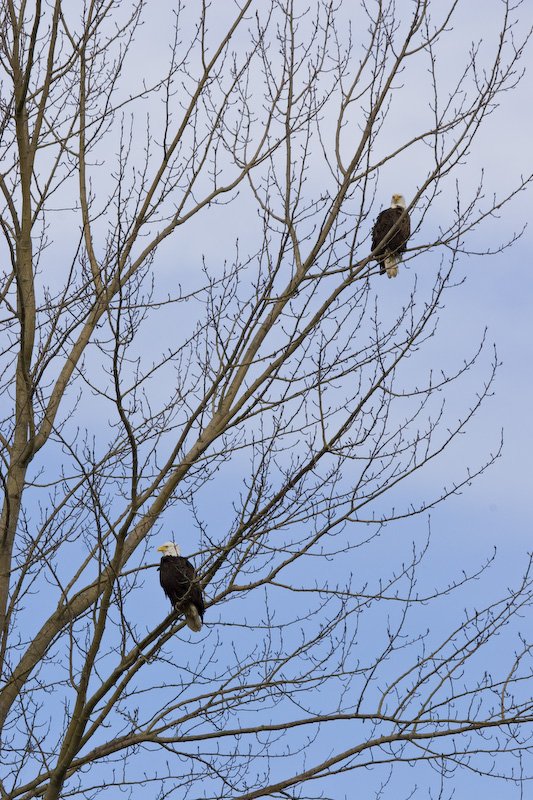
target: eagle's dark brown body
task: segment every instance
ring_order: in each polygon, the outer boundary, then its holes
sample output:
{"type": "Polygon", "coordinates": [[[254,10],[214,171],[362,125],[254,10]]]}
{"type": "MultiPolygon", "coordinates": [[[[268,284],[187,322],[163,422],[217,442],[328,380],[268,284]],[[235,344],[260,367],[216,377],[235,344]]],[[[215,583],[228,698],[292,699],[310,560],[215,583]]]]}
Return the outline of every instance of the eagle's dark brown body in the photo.
{"type": "Polygon", "coordinates": [[[177,555],[164,555],[161,560],[159,568],[161,586],[174,608],[184,614],[188,625],[192,630],[200,631],[205,608],[201,589],[196,579],[196,573],[192,564],[184,557],[177,555]]]}
{"type": "Polygon", "coordinates": [[[390,278],[397,274],[397,264],[406,248],[410,233],[410,220],[408,215],[404,213],[404,209],[400,207],[392,207],[382,211],[377,217],[372,234],[372,250],[379,248],[375,254],[375,259],[380,264],[380,274],[388,273],[390,278]],[[403,214],[404,215],[396,231],[390,237],[386,236],[403,214]]]}

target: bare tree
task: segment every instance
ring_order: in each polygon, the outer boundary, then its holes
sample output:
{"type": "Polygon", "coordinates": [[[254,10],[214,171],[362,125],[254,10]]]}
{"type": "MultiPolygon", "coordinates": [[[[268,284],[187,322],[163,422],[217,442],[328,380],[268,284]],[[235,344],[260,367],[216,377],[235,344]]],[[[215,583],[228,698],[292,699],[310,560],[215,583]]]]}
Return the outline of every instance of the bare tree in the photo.
{"type": "Polygon", "coordinates": [[[520,585],[464,613],[462,589],[487,569],[421,578],[430,542],[394,538],[392,523],[422,515],[472,480],[498,453],[473,468],[461,464],[449,486],[435,485],[430,497],[417,498],[416,475],[456,441],[491,389],[496,364],[484,360],[483,342],[457,355],[457,368],[429,367],[425,354],[439,335],[438,322],[471,236],[530,181],[525,176],[507,196],[486,195],[482,179],[455,184],[475,139],[502,92],[517,86],[527,33],[516,33],[522,6],[501,2],[498,29],[487,47],[454,45],[453,18],[462,11],[458,0],[387,3],[293,2],[177,3],[172,10],[131,2],[43,3],[5,0],[1,21],[2,361],[2,506],[0,547],[2,798],[91,797],[129,787],[132,797],[339,797],[337,775],[374,765],[365,796],[400,797],[392,769],[421,762],[433,768],[439,797],[447,796],[444,778],[459,767],[515,780],[532,776],[526,760],[533,712],[529,690],[531,638],[524,638],[517,620],[533,599],[529,566],[520,585]],[[389,180],[409,163],[417,178],[409,206],[414,231],[397,281],[384,281],[369,249],[372,221],[397,187],[389,180]],[[196,565],[206,594],[206,624],[200,634],[190,634],[177,614],[170,613],[157,579],[155,545],[174,537],[196,565]],[[458,419],[444,407],[475,364],[479,381],[458,419]],[[422,99],[413,118],[404,114],[408,79],[422,99]],[[430,219],[433,200],[441,194],[439,229],[430,219]],[[441,56],[454,46],[454,60],[441,72],[441,56]]]}

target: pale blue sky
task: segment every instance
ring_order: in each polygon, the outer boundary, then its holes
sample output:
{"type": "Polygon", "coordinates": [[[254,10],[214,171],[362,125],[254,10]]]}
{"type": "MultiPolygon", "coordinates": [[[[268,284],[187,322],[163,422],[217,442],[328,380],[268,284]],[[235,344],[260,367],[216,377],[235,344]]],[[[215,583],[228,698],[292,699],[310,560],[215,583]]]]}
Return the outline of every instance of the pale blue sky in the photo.
{"type": "MultiPolygon", "coordinates": [[[[453,601],[420,614],[420,625],[446,631],[447,614],[462,614],[462,605],[477,606],[520,580],[531,543],[530,485],[532,481],[533,417],[529,407],[533,387],[531,322],[533,311],[533,287],[531,276],[533,238],[530,227],[513,247],[493,256],[462,255],[456,274],[466,282],[448,295],[438,334],[412,370],[448,369],[473,352],[487,327],[488,333],[480,370],[466,374],[447,402],[451,420],[470,407],[480,380],[488,373],[494,341],[501,364],[492,396],[486,400],[464,436],[439,459],[382,498],[381,512],[393,503],[398,508],[414,499],[433,496],[469,466],[475,468],[497,449],[503,427],[505,448],[497,462],[468,488],[426,514],[387,527],[386,536],[369,546],[365,569],[374,571],[394,569],[394,559],[410,549],[411,540],[423,541],[431,518],[433,541],[422,581],[425,587],[458,579],[463,570],[472,571],[498,548],[494,569],[461,594],[456,607],[453,601]]],[[[411,245],[438,240],[438,228],[452,219],[457,177],[461,199],[471,198],[483,170],[486,198],[511,191],[523,175],[532,172],[530,133],[533,128],[530,76],[513,92],[502,95],[500,108],[496,108],[470,150],[466,164],[442,185],[411,245]]],[[[236,238],[243,253],[255,244],[250,232],[258,225],[256,209],[249,207],[246,197],[226,207],[205,209],[159,249],[154,264],[156,291],[162,297],[179,282],[184,290],[193,285],[203,258],[216,270],[233,257],[236,238]]],[[[445,47],[439,51],[438,71],[450,86],[473,40],[481,40],[482,52],[496,47],[500,0],[467,0],[450,30],[445,47]]],[[[387,153],[412,133],[428,114],[427,73],[418,61],[404,73],[376,151],[387,153]]],[[[426,148],[418,144],[381,168],[374,203],[357,256],[366,255],[372,221],[381,208],[388,205],[393,192],[401,191],[409,202],[423,182],[432,163],[426,148]]],[[[384,314],[393,314],[396,307],[407,303],[416,278],[423,292],[431,286],[442,253],[432,251],[402,265],[397,280],[375,278],[374,290],[384,314]]],[[[532,206],[530,190],[519,194],[502,211],[501,218],[484,222],[468,240],[471,250],[496,249],[529,222],[532,206]]],[[[235,487],[249,468],[239,453],[227,470],[198,495],[207,499],[203,515],[209,526],[230,525],[235,487]]],[[[145,46],[144,57],[127,66],[125,92],[134,91],[144,77],[148,82],[165,63],[168,51],[162,47],[157,27],[164,27],[168,5],[136,35],[145,46]]],[[[482,791],[488,800],[518,800],[521,796],[518,787],[488,780],[468,771],[456,771],[442,797],[455,793],[456,800],[482,791]]],[[[373,799],[381,780],[376,769],[341,775],[323,789],[327,797],[373,799]]],[[[175,537],[185,555],[198,546],[198,530],[183,531],[191,516],[178,504],[161,515],[155,545],[175,537]]],[[[143,572],[137,623],[154,627],[169,610],[153,571],[143,572]]],[[[226,626],[224,604],[208,609],[205,631],[207,638],[220,636],[220,663],[233,645],[246,649],[245,629],[226,626]]],[[[145,356],[171,336],[173,325],[187,327],[186,311],[175,321],[174,306],[161,310],[144,332],[138,351],[145,356]]],[[[421,766],[401,768],[393,790],[385,797],[404,800],[415,783],[421,788],[415,797],[428,798],[426,787],[434,773],[421,766]]],[[[93,172],[95,197],[104,197],[119,135],[102,149],[107,162],[93,172]]],[[[170,662],[150,665],[148,680],[165,680],[165,670],[179,664],[184,640],[178,638],[167,646],[170,662]]],[[[97,429],[103,403],[87,390],[81,401],[84,424],[97,429]]],[[[309,179],[308,190],[319,191],[329,180],[317,149],[309,179]]],[[[336,738],[310,746],[309,756],[324,757],[345,744],[342,725],[336,738]]],[[[244,600],[230,605],[236,619],[256,621],[263,611],[244,600]]],[[[58,215],[58,228],[53,220],[50,233],[62,230],[59,248],[78,236],[78,227],[65,224],[66,216],[58,215]]],[[[53,271],[57,250],[44,251],[43,264],[51,270],[42,282],[60,285],[64,275],[53,271]]],[[[144,116],[135,117],[134,146],[142,148],[144,116]]],[[[139,106],[152,115],[154,130],[162,109],[159,101],[139,106]]],[[[356,643],[364,651],[364,634],[378,639],[384,630],[365,631],[356,643]]],[[[171,388],[172,374],[166,374],[152,390],[171,388]]],[[[410,11],[411,0],[398,0],[399,14],[410,11]]],[[[355,581],[363,583],[362,564],[354,562],[355,581]]],[[[324,130],[333,132],[335,119],[324,117],[324,130]]],[[[348,1],[343,13],[353,15],[356,34],[358,20],[348,1]]],[[[531,47],[522,63],[533,68],[531,47]]],[[[282,777],[285,769],[281,758],[275,768],[282,777]]],[[[416,207],[411,214],[415,227],[420,215],[416,207]]],[[[522,5],[524,25],[531,6],[522,5]]],[[[226,16],[222,13],[213,20],[223,26],[226,16]]],[[[188,308],[193,319],[197,312],[192,301],[188,308]]],[[[37,466],[49,457],[43,452],[36,461],[37,466]]],[[[202,657],[198,645],[191,660],[202,657]]],[[[155,549],[147,559],[159,560],[155,549]]],[[[84,547],[77,541],[70,552],[84,547]]],[[[530,629],[530,619],[519,623],[530,629]]],[[[215,0],[210,13],[219,11],[215,0]]],[[[104,437],[96,446],[106,447],[104,437]]]]}

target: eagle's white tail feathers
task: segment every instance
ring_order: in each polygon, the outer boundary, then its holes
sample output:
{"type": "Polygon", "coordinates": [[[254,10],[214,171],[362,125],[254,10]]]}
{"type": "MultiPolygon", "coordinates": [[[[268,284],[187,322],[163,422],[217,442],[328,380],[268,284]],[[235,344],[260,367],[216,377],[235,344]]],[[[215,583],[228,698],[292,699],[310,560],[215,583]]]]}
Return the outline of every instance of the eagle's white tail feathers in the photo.
{"type": "Polygon", "coordinates": [[[398,260],[394,256],[390,255],[385,258],[384,263],[386,270],[388,278],[396,277],[398,274],[398,260]]]}
{"type": "Polygon", "coordinates": [[[187,626],[194,632],[199,632],[202,627],[202,622],[198,611],[195,605],[187,603],[182,610],[185,616],[187,626]]]}

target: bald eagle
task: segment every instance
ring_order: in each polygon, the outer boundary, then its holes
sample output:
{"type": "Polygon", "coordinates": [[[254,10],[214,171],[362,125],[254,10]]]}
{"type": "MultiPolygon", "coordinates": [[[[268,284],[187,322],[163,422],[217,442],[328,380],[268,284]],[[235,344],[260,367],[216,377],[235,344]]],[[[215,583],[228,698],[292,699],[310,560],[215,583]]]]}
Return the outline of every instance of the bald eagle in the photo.
{"type": "Polygon", "coordinates": [[[410,235],[410,216],[405,212],[406,204],[405,198],[400,194],[394,194],[391,203],[391,207],[382,211],[377,218],[372,233],[372,251],[376,250],[374,256],[380,267],[380,274],[387,274],[389,278],[398,276],[398,264],[405,249],[410,235]],[[404,214],[395,232],[388,236],[389,232],[402,216],[404,214]]]}
{"type": "Polygon", "coordinates": [[[201,630],[205,607],[202,591],[197,581],[195,568],[187,559],[181,556],[179,546],[171,542],[167,542],[158,548],[158,552],[163,552],[159,568],[161,586],[174,608],[185,616],[186,623],[190,629],[196,632],[201,630]]]}

